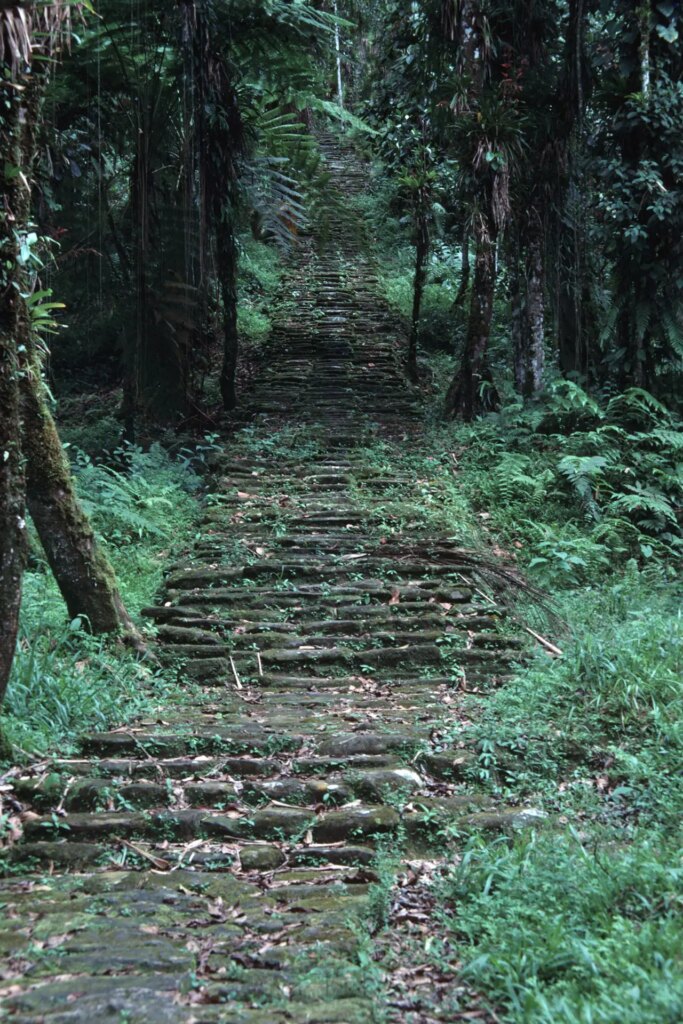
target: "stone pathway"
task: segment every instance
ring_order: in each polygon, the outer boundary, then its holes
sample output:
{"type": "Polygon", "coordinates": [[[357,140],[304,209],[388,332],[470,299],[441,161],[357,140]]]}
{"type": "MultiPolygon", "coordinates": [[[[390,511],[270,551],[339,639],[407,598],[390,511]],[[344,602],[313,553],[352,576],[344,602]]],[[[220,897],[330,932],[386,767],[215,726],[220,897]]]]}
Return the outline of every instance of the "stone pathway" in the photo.
{"type": "Polygon", "coordinates": [[[373,265],[359,250],[359,224],[343,200],[364,187],[363,169],[324,139],[340,213],[326,245],[302,244],[292,281],[294,303],[276,326],[271,366],[255,387],[255,424],[227,443],[197,546],[168,574],[159,605],[145,612],[158,626],[162,658],[179,664],[193,696],[187,707],[169,709],[163,719],[84,737],[79,759],[55,759],[48,773],[14,780],[15,795],[36,812],[12,856],[35,871],[2,882],[0,1006],[12,1022],[150,1024],[320,1022],[351,1024],[380,1019],[381,993],[368,954],[368,917],[387,883],[382,866],[401,848],[412,858],[431,856],[433,841],[473,828],[499,828],[523,820],[524,811],[488,807],[463,780],[467,752],[443,746],[443,730],[458,712],[457,691],[461,681],[487,688],[502,681],[519,653],[520,642],[501,628],[502,612],[480,596],[472,582],[472,563],[450,538],[392,535],[386,499],[419,492],[420,481],[368,463],[363,447],[380,435],[400,450],[420,424],[420,408],[404,380],[397,356],[399,327],[373,294],[373,265]],[[299,450],[283,450],[279,441],[295,426],[304,426],[299,450]]]}

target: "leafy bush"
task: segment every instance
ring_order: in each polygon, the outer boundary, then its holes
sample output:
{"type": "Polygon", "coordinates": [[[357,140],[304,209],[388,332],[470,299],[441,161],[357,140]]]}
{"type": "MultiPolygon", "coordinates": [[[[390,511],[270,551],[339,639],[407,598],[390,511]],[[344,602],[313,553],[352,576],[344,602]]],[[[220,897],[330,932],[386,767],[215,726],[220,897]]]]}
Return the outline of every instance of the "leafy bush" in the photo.
{"type": "Polygon", "coordinates": [[[578,585],[598,579],[616,562],[623,564],[630,558],[678,560],[683,552],[681,509],[683,505],[683,424],[644,390],[634,388],[601,404],[573,382],[563,381],[551,387],[544,401],[528,409],[516,401],[474,427],[455,427],[456,439],[464,447],[460,479],[477,507],[493,510],[493,521],[508,543],[518,542],[527,556],[529,566],[545,585],[578,585]]]}

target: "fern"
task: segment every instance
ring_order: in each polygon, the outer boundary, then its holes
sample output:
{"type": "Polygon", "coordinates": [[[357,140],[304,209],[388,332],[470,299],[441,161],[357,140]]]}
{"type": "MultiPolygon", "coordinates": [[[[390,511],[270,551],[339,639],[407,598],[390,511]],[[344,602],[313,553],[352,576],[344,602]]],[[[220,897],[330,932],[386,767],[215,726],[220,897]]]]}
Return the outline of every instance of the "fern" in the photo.
{"type": "Polygon", "coordinates": [[[680,314],[675,318],[668,310],[663,310],[661,316],[661,326],[665,337],[672,351],[679,360],[683,360],[683,323],[680,314]]]}
{"type": "Polygon", "coordinates": [[[683,430],[678,430],[660,427],[655,429],[648,434],[649,438],[658,442],[664,451],[679,451],[683,449],[683,430]]]}
{"type": "Polygon", "coordinates": [[[657,520],[662,519],[674,526],[678,525],[676,510],[663,492],[638,486],[634,486],[629,494],[622,494],[613,498],[610,503],[610,508],[618,512],[633,513],[639,513],[654,517],[655,522],[649,525],[658,526],[657,520]]]}
{"type": "Polygon", "coordinates": [[[506,452],[500,461],[494,468],[491,475],[494,498],[508,504],[524,499],[528,501],[531,496],[533,501],[538,501],[544,496],[549,478],[546,473],[534,477],[530,471],[532,463],[529,457],[521,454],[506,452]]]}
{"type": "Polygon", "coordinates": [[[668,409],[647,390],[637,387],[632,387],[611,399],[607,407],[607,416],[621,422],[633,420],[654,424],[662,421],[667,424],[671,422],[671,415],[668,409]]]}
{"type": "Polygon", "coordinates": [[[596,521],[601,518],[601,511],[594,495],[594,487],[597,482],[604,479],[604,470],[608,465],[608,459],[603,456],[578,456],[568,455],[561,459],[558,465],[558,471],[569,483],[576,493],[592,519],[596,521]]]}
{"type": "Polygon", "coordinates": [[[151,536],[162,538],[168,537],[168,530],[160,524],[173,506],[172,496],[178,485],[169,479],[161,485],[156,475],[150,483],[143,475],[131,472],[128,476],[110,466],[96,465],[86,456],[79,453],[76,469],[79,492],[84,510],[91,517],[98,532],[107,540],[151,536]]]}
{"type": "Polygon", "coordinates": [[[597,401],[593,398],[582,388],[571,380],[560,380],[552,384],[549,389],[549,406],[551,411],[560,416],[565,415],[575,416],[580,415],[603,419],[604,413],[597,401]]]}

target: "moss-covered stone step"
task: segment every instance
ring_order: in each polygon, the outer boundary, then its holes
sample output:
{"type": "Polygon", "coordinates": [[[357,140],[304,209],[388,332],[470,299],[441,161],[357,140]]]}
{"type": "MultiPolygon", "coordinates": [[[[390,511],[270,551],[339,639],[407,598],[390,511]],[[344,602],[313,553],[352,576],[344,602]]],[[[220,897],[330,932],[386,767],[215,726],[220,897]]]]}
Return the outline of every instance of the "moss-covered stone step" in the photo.
{"type": "MultiPolygon", "coordinates": [[[[172,704],[125,728],[89,733],[76,757],[57,757],[13,774],[5,791],[25,834],[9,853],[11,875],[0,887],[0,948],[8,962],[0,1003],[13,1021],[77,1024],[109,1020],[131,1024],[371,1024],[385,1010],[359,971],[357,937],[373,882],[381,881],[377,849],[400,849],[433,860],[479,829],[502,835],[547,823],[536,807],[499,807],[476,788],[479,751],[459,748],[452,739],[492,688],[502,684],[525,654],[521,635],[480,588],[476,556],[457,547],[458,522],[447,537],[405,524],[396,512],[404,498],[420,501],[421,479],[391,454],[394,447],[403,455],[422,426],[419,399],[403,377],[401,323],[375,298],[376,267],[357,247],[363,224],[344,197],[362,191],[366,172],[328,138],[323,142],[340,189],[334,238],[319,246],[306,236],[292,255],[296,307],[276,311],[268,364],[251,388],[252,428],[209,455],[211,490],[193,547],[173,558],[156,606],[142,611],[157,627],[157,648],[188,690],[184,705],[172,704]],[[387,441],[381,464],[372,465],[367,452],[381,438],[387,441]],[[294,412],[301,443],[286,438],[294,412]]],[[[437,504],[447,484],[429,484],[437,504]]]]}
{"type": "MultiPolygon", "coordinates": [[[[74,775],[94,775],[118,777],[161,779],[204,778],[216,773],[225,773],[238,778],[266,777],[282,772],[285,763],[275,758],[240,756],[224,756],[214,757],[204,754],[194,756],[163,758],[116,758],[55,760],[51,766],[53,773],[50,777],[57,780],[56,790],[61,794],[66,779],[74,775]]],[[[34,789],[43,789],[39,779],[13,780],[13,786],[28,784],[32,792],[19,792],[20,797],[25,793],[29,800],[34,789]]]]}
{"type": "Polygon", "coordinates": [[[302,746],[303,736],[294,734],[284,734],[256,725],[246,723],[242,726],[206,728],[195,728],[186,732],[153,732],[144,730],[89,734],[81,739],[81,748],[84,753],[108,756],[114,756],[128,753],[166,758],[198,753],[223,752],[227,755],[246,754],[258,757],[280,750],[295,751],[302,746]]]}
{"type": "Polygon", "coordinates": [[[390,806],[358,806],[317,814],[312,810],[293,807],[270,807],[249,812],[209,813],[202,809],[172,811],[73,813],[34,819],[26,823],[25,836],[28,842],[44,841],[66,836],[77,843],[86,840],[129,840],[137,838],[162,837],[177,839],[192,839],[205,836],[226,841],[249,838],[289,841],[310,831],[315,841],[333,842],[362,837],[366,838],[397,829],[400,818],[390,806]]]}

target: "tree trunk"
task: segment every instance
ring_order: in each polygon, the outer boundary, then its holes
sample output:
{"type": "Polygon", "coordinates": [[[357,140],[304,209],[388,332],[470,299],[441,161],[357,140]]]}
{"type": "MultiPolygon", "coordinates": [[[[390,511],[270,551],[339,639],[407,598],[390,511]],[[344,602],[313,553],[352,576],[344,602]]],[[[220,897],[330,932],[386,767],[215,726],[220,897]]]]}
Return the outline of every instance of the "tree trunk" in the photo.
{"type": "Polygon", "coordinates": [[[201,200],[201,235],[212,226],[215,233],[216,271],[223,307],[223,355],[219,384],[224,407],[229,412],[237,406],[236,377],[239,344],[237,324],[237,272],[238,258],[233,223],[237,202],[238,171],[235,160],[243,148],[244,132],[238,100],[232,78],[232,68],[227,54],[215,50],[209,23],[200,6],[191,0],[191,22],[190,33],[194,62],[196,138],[201,200]],[[213,107],[221,115],[209,117],[208,113],[213,107]]]}
{"type": "Polygon", "coordinates": [[[530,396],[536,395],[543,387],[545,359],[545,302],[544,271],[541,228],[541,223],[532,225],[526,259],[526,325],[528,333],[526,347],[526,379],[524,393],[530,396]]]}
{"type": "MultiPolygon", "coordinates": [[[[3,209],[0,213],[0,705],[4,697],[16,648],[21,598],[21,586],[26,554],[25,501],[25,481],[21,445],[21,430],[19,392],[18,346],[27,328],[25,304],[16,285],[18,272],[15,229],[27,220],[28,192],[20,175],[5,182],[3,209]]],[[[7,163],[21,167],[20,136],[20,100],[10,92],[6,112],[0,125],[0,144],[7,163]]]]}
{"type": "Polygon", "coordinates": [[[130,445],[135,443],[136,421],[139,410],[141,383],[147,364],[150,317],[150,299],[147,278],[148,257],[150,250],[150,180],[145,112],[142,108],[143,99],[139,96],[137,103],[136,153],[131,172],[131,201],[133,228],[135,286],[135,331],[124,351],[124,370],[122,416],[124,424],[124,438],[130,445]]]}
{"type": "Polygon", "coordinates": [[[18,371],[15,342],[17,335],[12,326],[14,296],[5,289],[0,300],[0,610],[0,704],[4,697],[14,656],[18,629],[21,598],[21,586],[26,550],[26,534],[24,516],[25,486],[21,450],[21,435],[17,380],[18,371]]]}
{"type": "Polygon", "coordinates": [[[239,343],[237,323],[237,251],[232,227],[224,220],[217,229],[217,263],[223,307],[223,359],[220,380],[220,389],[224,408],[228,411],[234,410],[237,404],[236,385],[236,375],[239,343]]]}
{"type": "Polygon", "coordinates": [[[571,183],[569,191],[569,199],[565,208],[573,219],[572,226],[564,230],[559,247],[559,264],[567,269],[558,275],[558,348],[560,367],[564,374],[577,373],[584,375],[588,369],[588,359],[585,318],[583,307],[583,291],[584,263],[583,258],[584,238],[579,219],[580,215],[575,183],[571,183]]]}
{"type": "Polygon", "coordinates": [[[496,278],[495,238],[494,233],[484,217],[480,216],[475,227],[476,252],[474,277],[467,334],[460,366],[453,379],[447,393],[444,410],[445,417],[459,417],[468,422],[480,414],[497,407],[499,399],[493,383],[487,360],[496,278]]]}
{"type": "MultiPolygon", "coordinates": [[[[344,92],[342,66],[342,57],[341,36],[338,22],[335,26],[335,43],[336,59],[337,81],[338,102],[341,109],[344,110],[344,92]]],[[[339,16],[338,5],[338,0],[334,0],[333,5],[333,12],[336,18],[339,16]]]]}
{"type": "Polygon", "coordinates": [[[114,632],[122,628],[135,636],[136,631],[118,592],[113,571],[107,559],[99,549],[89,522],[78,503],[69,466],[52,416],[48,406],[36,356],[33,352],[20,384],[23,418],[23,433],[26,462],[28,506],[49,563],[72,618],[82,615],[87,618],[90,629],[96,634],[114,632]]]}
{"type": "Polygon", "coordinates": [[[516,392],[521,395],[525,393],[526,379],[525,338],[527,334],[525,297],[522,285],[522,277],[519,266],[519,254],[518,241],[513,248],[511,259],[510,280],[510,315],[513,364],[516,392]]]}
{"type": "Polygon", "coordinates": [[[466,297],[469,286],[471,269],[470,271],[469,231],[466,223],[463,228],[461,247],[461,274],[459,288],[454,303],[454,308],[458,308],[463,305],[466,297]]]}
{"type": "Polygon", "coordinates": [[[418,379],[417,353],[421,308],[427,270],[427,260],[430,242],[428,225],[426,216],[418,213],[417,224],[416,257],[414,279],[412,316],[407,365],[409,378],[415,383],[418,379]]]}

